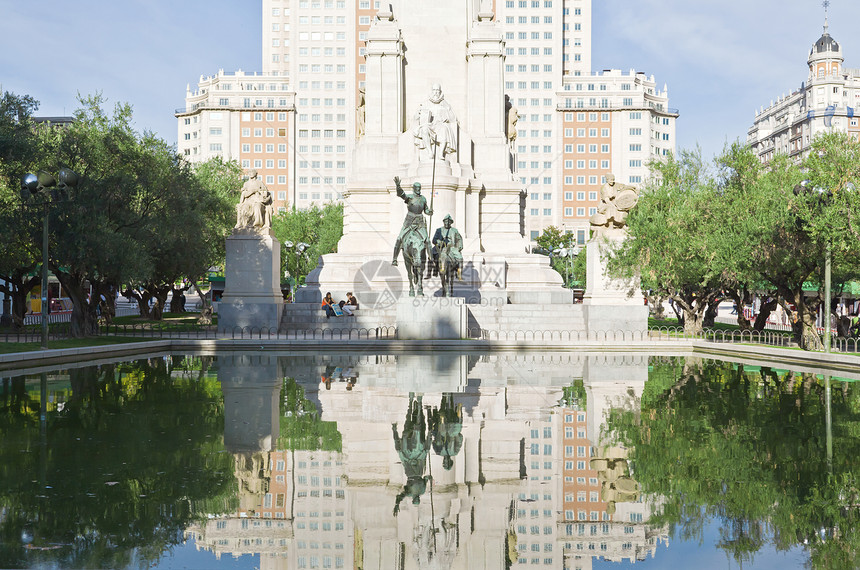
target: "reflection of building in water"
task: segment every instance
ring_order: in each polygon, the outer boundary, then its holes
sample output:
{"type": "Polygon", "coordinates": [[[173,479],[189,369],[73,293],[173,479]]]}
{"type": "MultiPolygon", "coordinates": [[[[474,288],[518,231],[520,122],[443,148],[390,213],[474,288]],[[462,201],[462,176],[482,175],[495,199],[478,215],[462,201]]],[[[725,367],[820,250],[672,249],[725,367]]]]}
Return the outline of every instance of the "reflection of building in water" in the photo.
{"type": "Polygon", "coordinates": [[[655,552],[658,539],[666,535],[647,526],[652,504],[644,499],[619,496],[612,483],[631,474],[620,464],[591,463],[615,453],[599,432],[611,408],[636,404],[647,376],[647,360],[628,357],[598,358],[582,355],[480,355],[442,354],[425,361],[416,356],[302,357],[282,363],[307,391],[304,397],[318,406],[322,421],[337,422],[342,451],[249,450],[247,443],[277,441],[260,433],[260,421],[241,423],[244,412],[233,407],[270,411],[266,390],[244,390],[240,398],[228,382],[225,389],[225,417],[236,419],[225,428],[225,441],[245,442],[243,453],[237,453],[236,473],[240,491],[240,510],[227,517],[216,518],[189,532],[201,547],[222,555],[261,552],[261,568],[358,568],[378,570],[536,568],[590,568],[594,557],[637,560],[655,552]],[[583,406],[560,407],[564,389],[575,378],[584,378],[583,406]],[[423,421],[428,435],[422,440],[412,430],[423,421]],[[424,382],[423,369],[437,375],[424,382]],[[355,384],[339,379],[357,377],[355,384]],[[403,461],[414,461],[408,470],[403,461]],[[606,511],[613,502],[615,513],[606,511]]]}
{"type": "Polygon", "coordinates": [[[323,568],[353,568],[354,536],[345,492],[346,484],[343,478],[344,468],[341,454],[333,451],[297,451],[292,454],[293,462],[287,466],[295,480],[293,500],[293,525],[294,539],[290,546],[290,568],[304,569],[323,568]]]}
{"type": "Polygon", "coordinates": [[[565,568],[583,570],[591,568],[594,557],[614,561],[637,561],[655,555],[659,540],[667,541],[667,529],[653,529],[647,524],[652,511],[660,505],[655,498],[643,498],[626,461],[626,450],[611,446],[601,431],[611,409],[638,406],[648,373],[646,356],[590,356],[584,368],[585,406],[582,402],[562,410],[564,421],[564,463],[562,471],[564,496],[564,507],[559,525],[559,539],[564,550],[565,568]]]}

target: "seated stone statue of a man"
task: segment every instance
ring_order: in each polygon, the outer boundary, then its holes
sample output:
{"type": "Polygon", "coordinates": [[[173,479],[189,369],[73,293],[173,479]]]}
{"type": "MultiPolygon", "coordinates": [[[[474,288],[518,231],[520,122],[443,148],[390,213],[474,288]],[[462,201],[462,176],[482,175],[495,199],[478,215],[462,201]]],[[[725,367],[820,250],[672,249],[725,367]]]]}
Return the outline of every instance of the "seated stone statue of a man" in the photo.
{"type": "Polygon", "coordinates": [[[598,235],[603,235],[609,232],[614,232],[624,228],[629,211],[635,206],[638,201],[639,191],[636,187],[616,182],[615,174],[609,173],[606,177],[606,182],[600,190],[600,203],[597,208],[596,213],[591,216],[590,221],[591,229],[598,235]]]}
{"type": "Polygon", "coordinates": [[[447,155],[456,152],[456,131],[457,119],[450,105],[445,99],[439,84],[434,84],[427,100],[421,103],[414,117],[415,128],[413,132],[415,143],[419,150],[419,160],[423,161],[435,158],[444,160],[447,155]]]}
{"type": "Polygon", "coordinates": [[[239,229],[243,228],[266,229],[271,227],[273,197],[271,193],[260,179],[257,170],[250,170],[249,179],[245,182],[241,191],[240,202],[237,206],[237,222],[235,227],[239,229]]]}

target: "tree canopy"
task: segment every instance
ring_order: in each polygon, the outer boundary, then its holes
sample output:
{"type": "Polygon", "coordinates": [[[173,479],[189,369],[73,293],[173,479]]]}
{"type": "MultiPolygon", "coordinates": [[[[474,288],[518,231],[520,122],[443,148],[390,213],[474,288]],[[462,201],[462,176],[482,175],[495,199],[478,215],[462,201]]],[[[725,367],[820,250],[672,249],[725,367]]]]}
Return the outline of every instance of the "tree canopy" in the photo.
{"type": "Polygon", "coordinates": [[[297,209],[279,213],[273,218],[272,225],[273,232],[282,245],[281,259],[282,271],[288,272],[300,285],[308,273],[317,267],[320,256],[336,251],[338,243],[343,234],[343,204],[327,203],[321,208],[315,204],[306,209],[297,209]],[[302,253],[297,252],[296,247],[299,243],[306,243],[309,247],[302,253]],[[294,246],[292,250],[286,246],[286,242],[291,242],[294,246]]]}
{"type": "Polygon", "coordinates": [[[644,188],[638,205],[631,212],[628,221],[630,238],[614,255],[609,268],[618,274],[628,276],[640,271],[643,288],[660,291],[681,309],[685,328],[690,332],[700,331],[708,314],[722,297],[733,297],[740,306],[754,292],[766,299],[756,327],[763,327],[768,313],[780,303],[793,320],[795,336],[802,347],[813,349],[822,346],[814,326],[819,306],[823,301],[823,267],[829,250],[832,258],[836,291],[850,280],[860,279],[860,221],[857,214],[860,208],[860,144],[842,133],[829,133],[813,139],[809,154],[798,163],[786,155],[779,155],[764,165],[749,148],[738,143],[728,146],[711,168],[697,152],[684,151],[663,161],[651,163],[655,179],[644,188]]]}
{"type": "Polygon", "coordinates": [[[80,105],[68,126],[33,125],[29,117],[36,104],[30,99],[4,96],[0,141],[4,141],[0,153],[0,217],[9,222],[13,240],[0,241],[0,276],[7,278],[33,269],[41,251],[41,207],[23,208],[17,195],[17,181],[24,172],[39,169],[54,173],[64,166],[80,174],[79,184],[71,191],[71,200],[46,206],[50,229],[49,266],[73,302],[72,332],[76,337],[95,333],[100,298],[113,299],[121,285],[130,285],[158,299],[156,319],[160,314],[169,291],[183,278],[198,279],[223,258],[224,239],[232,226],[238,165],[214,161],[194,169],[166,143],[149,132],[138,133],[133,127],[132,107],[118,103],[110,113],[102,96],[96,95],[80,99],[80,105]]]}

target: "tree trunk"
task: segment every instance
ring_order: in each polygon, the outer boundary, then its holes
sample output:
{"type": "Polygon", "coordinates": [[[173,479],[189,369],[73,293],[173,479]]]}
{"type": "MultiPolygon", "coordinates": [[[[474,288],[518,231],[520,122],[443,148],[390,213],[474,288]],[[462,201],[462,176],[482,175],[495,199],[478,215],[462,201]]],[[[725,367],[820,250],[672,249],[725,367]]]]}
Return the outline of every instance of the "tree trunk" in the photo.
{"type": "Polygon", "coordinates": [[[684,308],[684,333],[690,335],[695,335],[701,333],[704,327],[704,320],[703,316],[705,307],[700,307],[696,308],[689,308],[691,309],[684,308]]]}
{"type": "Polygon", "coordinates": [[[184,312],[182,300],[182,295],[186,288],[178,288],[172,287],[171,289],[172,297],[171,295],[170,309],[169,309],[171,313],[180,313],[184,312]]]}
{"type": "Polygon", "coordinates": [[[718,316],[718,312],[719,306],[721,299],[715,298],[708,303],[706,309],[704,313],[703,322],[703,327],[708,328],[713,328],[715,322],[715,318],[718,316]]]}
{"type": "Polygon", "coordinates": [[[192,283],[196,293],[201,303],[200,316],[197,321],[198,324],[205,325],[211,325],[212,323],[213,308],[206,296],[201,290],[196,279],[192,279],[192,283]]]}
{"type": "Polygon", "coordinates": [[[169,292],[172,288],[172,285],[168,286],[153,286],[151,291],[155,300],[155,303],[151,312],[151,318],[156,321],[162,321],[164,310],[169,292]]]}
{"type": "Polygon", "coordinates": [[[685,313],[683,309],[679,305],[677,301],[676,302],[674,298],[670,298],[670,305],[672,309],[675,314],[677,319],[680,326],[685,326],[685,313]]]}
{"type": "Polygon", "coordinates": [[[111,286],[107,288],[107,292],[102,294],[105,298],[104,301],[100,301],[99,307],[100,311],[99,311],[101,318],[103,318],[106,324],[110,324],[116,316],[116,289],[111,286]]]}
{"type": "Polygon", "coordinates": [[[665,319],[665,308],[663,304],[667,297],[656,292],[645,293],[650,313],[653,318],[662,320],[665,319]]]}
{"type": "MultiPolygon", "coordinates": [[[[73,307],[71,318],[71,335],[76,338],[95,336],[98,332],[97,300],[88,300],[88,294],[84,286],[85,280],[82,278],[59,272],[55,274],[72,301],[73,307]]],[[[94,287],[92,296],[98,299],[98,289],[94,287]]]]}
{"type": "Polygon", "coordinates": [[[150,293],[145,290],[143,291],[128,288],[122,295],[128,298],[132,298],[137,302],[139,315],[145,319],[150,319],[150,314],[149,303],[152,297],[150,293]]]}
{"type": "Polygon", "coordinates": [[[761,303],[759,314],[757,316],[753,326],[754,330],[759,331],[764,330],[770,315],[775,310],[778,305],[778,297],[767,297],[767,300],[761,303]]]}
{"type": "Polygon", "coordinates": [[[726,289],[727,296],[733,300],[737,309],[737,321],[738,325],[741,330],[750,330],[751,324],[744,314],[744,305],[748,302],[749,294],[745,288],[738,289],[734,288],[726,289]]]}
{"type": "Polygon", "coordinates": [[[817,298],[808,302],[804,296],[802,289],[795,291],[784,290],[780,292],[784,297],[790,299],[794,302],[795,308],[794,312],[790,316],[792,319],[792,330],[795,340],[802,349],[807,350],[823,350],[823,344],[817,330],[816,324],[817,310],[821,300],[817,298]]]}
{"type": "Polygon", "coordinates": [[[27,310],[27,297],[34,287],[40,283],[41,277],[39,276],[26,277],[23,270],[13,275],[1,277],[6,281],[8,285],[0,286],[0,291],[4,292],[7,296],[11,298],[11,313],[13,329],[20,330],[23,326],[27,310]]]}

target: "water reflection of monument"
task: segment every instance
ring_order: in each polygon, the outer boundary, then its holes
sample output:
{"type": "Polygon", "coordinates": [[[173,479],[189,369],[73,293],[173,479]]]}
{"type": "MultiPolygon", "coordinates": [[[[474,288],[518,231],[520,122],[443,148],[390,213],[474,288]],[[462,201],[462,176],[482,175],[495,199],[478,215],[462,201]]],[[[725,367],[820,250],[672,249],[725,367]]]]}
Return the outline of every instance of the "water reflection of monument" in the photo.
{"type": "Polygon", "coordinates": [[[598,431],[610,409],[635,404],[647,376],[647,358],[574,355],[489,355],[439,354],[427,357],[411,356],[300,357],[218,360],[225,400],[225,440],[234,454],[240,494],[240,511],[189,530],[200,548],[228,554],[261,553],[261,568],[419,568],[590,567],[592,557],[640,559],[653,552],[664,531],[647,526],[652,503],[648,498],[608,496],[606,483],[636,476],[617,459],[615,476],[599,458],[623,452],[606,445],[598,431]],[[323,449],[289,449],[291,424],[270,420],[279,404],[283,375],[294,376],[305,390],[301,398],[320,409],[319,424],[337,423],[338,445],[323,449]],[[426,384],[433,391],[421,391],[415,368],[445,373],[426,384]],[[582,378],[582,389],[574,399],[566,390],[574,378],[582,378]],[[606,510],[614,499],[614,515],[606,510]]]}

